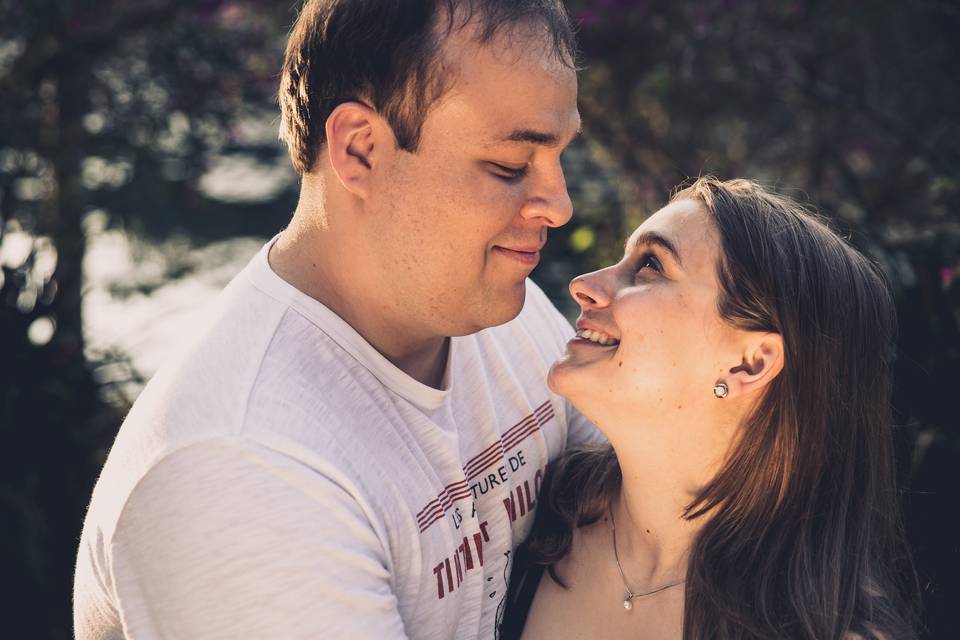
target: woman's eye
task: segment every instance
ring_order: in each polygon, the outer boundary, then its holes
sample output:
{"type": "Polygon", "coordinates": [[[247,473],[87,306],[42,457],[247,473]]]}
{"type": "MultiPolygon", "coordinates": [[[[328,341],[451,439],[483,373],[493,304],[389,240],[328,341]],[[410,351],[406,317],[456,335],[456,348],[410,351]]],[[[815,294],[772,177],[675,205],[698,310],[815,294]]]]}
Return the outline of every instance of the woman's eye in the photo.
{"type": "Polygon", "coordinates": [[[525,176],[528,171],[528,165],[524,165],[520,167],[511,167],[509,166],[491,162],[490,164],[493,169],[493,175],[499,178],[510,181],[519,179],[525,176]]]}
{"type": "Polygon", "coordinates": [[[640,259],[638,263],[637,275],[638,275],[648,268],[658,273],[662,271],[661,265],[656,257],[652,254],[645,254],[640,259]]]}

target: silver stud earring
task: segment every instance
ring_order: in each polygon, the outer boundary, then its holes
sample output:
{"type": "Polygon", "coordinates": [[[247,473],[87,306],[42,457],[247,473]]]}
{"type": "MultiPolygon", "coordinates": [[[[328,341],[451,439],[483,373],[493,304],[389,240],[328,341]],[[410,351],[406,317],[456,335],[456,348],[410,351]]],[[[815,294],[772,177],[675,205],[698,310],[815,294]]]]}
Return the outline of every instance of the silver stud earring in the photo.
{"type": "Polygon", "coordinates": [[[728,396],[729,389],[726,383],[720,382],[715,385],[713,389],[714,394],[717,399],[722,399],[728,396]]]}

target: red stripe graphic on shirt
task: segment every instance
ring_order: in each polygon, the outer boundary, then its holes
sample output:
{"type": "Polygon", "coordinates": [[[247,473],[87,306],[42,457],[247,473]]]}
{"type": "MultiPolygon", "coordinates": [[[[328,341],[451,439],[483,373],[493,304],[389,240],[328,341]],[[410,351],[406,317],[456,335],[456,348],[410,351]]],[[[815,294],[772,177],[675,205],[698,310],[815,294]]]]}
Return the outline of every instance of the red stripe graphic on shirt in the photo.
{"type": "Polygon", "coordinates": [[[547,400],[531,414],[503,433],[499,439],[469,460],[463,467],[465,479],[451,484],[446,487],[416,515],[420,533],[422,533],[434,523],[442,518],[455,502],[471,495],[469,482],[478,476],[493,464],[502,459],[507,452],[535,433],[555,415],[551,402],[547,400]]]}
{"type": "Polygon", "coordinates": [[[546,402],[535,410],[532,414],[508,430],[502,435],[500,440],[495,442],[486,449],[475,456],[464,467],[465,475],[470,479],[474,478],[480,472],[490,465],[491,461],[500,457],[505,450],[514,446],[506,444],[518,436],[525,437],[532,430],[536,430],[554,415],[551,403],[546,402]]]}
{"type": "Polygon", "coordinates": [[[505,452],[511,449],[527,437],[538,431],[541,425],[551,418],[553,414],[552,410],[541,416],[531,417],[530,421],[524,424],[522,429],[518,431],[512,431],[506,434],[485,453],[474,458],[472,464],[465,466],[464,470],[468,481],[472,481],[486,470],[489,466],[502,458],[505,452]]]}
{"type": "Polygon", "coordinates": [[[450,508],[454,501],[470,495],[470,490],[467,482],[464,478],[464,480],[454,483],[443,489],[437,497],[429,502],[421,511],[417,516],[418,523],[422,526],[422,522],[435,516],[442,517],[446,510],[450,508]]]}

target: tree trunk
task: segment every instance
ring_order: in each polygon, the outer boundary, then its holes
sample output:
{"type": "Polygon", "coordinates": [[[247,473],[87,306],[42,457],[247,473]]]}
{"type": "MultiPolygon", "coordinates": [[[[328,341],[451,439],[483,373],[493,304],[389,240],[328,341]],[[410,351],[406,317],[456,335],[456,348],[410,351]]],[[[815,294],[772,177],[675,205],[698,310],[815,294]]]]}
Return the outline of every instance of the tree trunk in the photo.
{"type": "Polygon", "coordinates": [[[84,341],[81,306],[83,273],[82,266],[85,249],[85,239],[81,225],[85,202],[81,175],[85,132],[81,121],[88,108],[88,83],[86,79],[89,67],[76,56],[64,56],[70,62],[59,68],[53,81],[56,87],[57,115],[57,144],[52,154],[57,190],[55,208],[49,220],[49,228],[39,230],[50,235],[58,254],[57,266],[54,275],[57,287],[57,295],[53,307],[57,328],[55,339],[63,365],[74,365],[84,359],[84,341]]]}

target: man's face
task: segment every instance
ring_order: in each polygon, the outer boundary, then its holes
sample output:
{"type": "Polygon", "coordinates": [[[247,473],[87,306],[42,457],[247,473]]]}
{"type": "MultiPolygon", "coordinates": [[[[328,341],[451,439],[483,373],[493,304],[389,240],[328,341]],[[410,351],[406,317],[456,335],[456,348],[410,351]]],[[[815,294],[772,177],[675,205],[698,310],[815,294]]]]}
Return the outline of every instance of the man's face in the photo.
{"type": "Polygon", "coordinates": [[[572,208],[560,162],[561,152],[578,133],[580,121],[576,103],[576,73],[562,64],[540,40],[503,35],[483,47],[472,42],[466,29],[447,38],[442,55],[452,75],[452,87],[430,110],[424,123],[417,153],[388,150],[371,184],[369,212],[375,212],[371,268],[378,270],[392,313],[433,335],[464,335],[511,320],[519,313],[524,301],[525,279],[535,267],[549,227],[559,227],[569,220],[572,208]]]}

